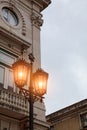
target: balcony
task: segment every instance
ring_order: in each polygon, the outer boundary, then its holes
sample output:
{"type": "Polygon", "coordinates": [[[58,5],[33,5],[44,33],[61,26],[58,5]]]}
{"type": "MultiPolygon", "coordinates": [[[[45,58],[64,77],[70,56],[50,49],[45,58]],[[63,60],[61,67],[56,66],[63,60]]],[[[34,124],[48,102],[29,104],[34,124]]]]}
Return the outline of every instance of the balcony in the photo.
{"type": "Polygon", "coordinates": [[[5,114],[3,115],[9,116],[13,118],[20,119],[22,119],[28,116],[29,111],[28,104],[28,100],[20,94],[17,94],[13,92],[7,91],[9,90],[2,88],[4,89],[0,88],[0,114],[5,114]]]}

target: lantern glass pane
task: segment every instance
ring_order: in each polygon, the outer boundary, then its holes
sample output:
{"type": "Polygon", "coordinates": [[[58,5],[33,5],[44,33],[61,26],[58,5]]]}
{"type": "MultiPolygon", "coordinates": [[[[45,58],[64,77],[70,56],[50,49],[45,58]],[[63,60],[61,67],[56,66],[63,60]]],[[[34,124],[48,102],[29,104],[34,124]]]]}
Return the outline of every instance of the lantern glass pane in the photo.
{"type": "Polygon", "coordinates": [[[34,74],[33,79],[33,90],[35,94],[41,96],[45,94],[47,89],[47,86],[48,74],[42,71],[38,71],[34,74]]]}
{"type": "Polygon", "coordinates": [[[14,74],[14,79],[16,86],[20,88],[25,86],[27,83],[28,76],[29,68],[29,64],[28,64],[24,61],[21,60],[13,64],[14,74]]]}
{"type": "Polygon", "coordinates": [[[28,75],[28,71],[26,66],[21,65],[19,66],[15,69],[15,81],[16,85],[20,86],[24,86],[26,84],[28,75]]]}

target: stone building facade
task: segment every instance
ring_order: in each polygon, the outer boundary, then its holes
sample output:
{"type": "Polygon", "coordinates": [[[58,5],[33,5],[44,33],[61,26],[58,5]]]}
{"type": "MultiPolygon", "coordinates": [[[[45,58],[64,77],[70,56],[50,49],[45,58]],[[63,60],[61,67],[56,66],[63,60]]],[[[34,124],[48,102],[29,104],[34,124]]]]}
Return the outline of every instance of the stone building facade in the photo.
{"type": "Polygon", "coordinates": [[[79,102],[65,108],[55,112],[51,114],[46,117],[48,122],[49,122],[50,126],[50,130],[87,130],[87,99],[86,99],[84,100],[83,100],[79,102]]]}
{"type": "MultiPolygon", "coordinates": [[[[40,27],[42,26],[43,22],[42,16],[41,12],[52,2],[49,0],[0,0],[0,130],[28,130],[29,125],[29,121],[28,116],[29,115],[28,100],[23,96],[19,94],[19,91],[15,86],[13,78],[13,71],[11,67],[14,62],[19,58],[22,57],[28,62],[29,62],[29,56],[28,58],[29,53],[33,53],[35,60],[33,67],[33,71],[37,70],[36,69],[41,67],[40,46],[40,27]],[[22,56],[22,52],[23,50],[23,54],[22,56]]],[[[34,104],[34,129],[37,130],[46,130],[50,127],[46,121],[45,116],[45,108],[44,103],[37,102],[35,103],[34,104]]],[[[26,86],[26,90],[28,87],[28,82],[26,86]]]]}

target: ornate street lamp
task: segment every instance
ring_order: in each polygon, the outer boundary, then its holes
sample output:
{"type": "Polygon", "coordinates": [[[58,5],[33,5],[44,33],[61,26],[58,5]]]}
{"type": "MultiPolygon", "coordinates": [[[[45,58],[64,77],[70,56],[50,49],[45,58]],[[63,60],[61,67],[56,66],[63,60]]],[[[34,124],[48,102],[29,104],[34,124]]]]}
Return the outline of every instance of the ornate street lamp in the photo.
{"type": "Polygon", "coordinates": [[[33,103],[37,100],[38,100],[42,101],[44,93],[45,95],[47,88],[48,73],[47,73],[41,69],[38,69],[34,74],[32,71],[33,62],[34,62],[33,56],[31,57],[30,58],[31,63],[29,63],[22,59],[20,59],[17,61],[12,65],[14,77],[14,81],[17,88],[18,87],[20,90],[28,100],[29,102],[29,120],[30,118],[29,125],[30,125],[29,129],[32,130],[33,130],[33,103]],[[30,81],[29,90],[27,90],[23,87],[27,84],[29,74],[30,76],[30,81]]]}

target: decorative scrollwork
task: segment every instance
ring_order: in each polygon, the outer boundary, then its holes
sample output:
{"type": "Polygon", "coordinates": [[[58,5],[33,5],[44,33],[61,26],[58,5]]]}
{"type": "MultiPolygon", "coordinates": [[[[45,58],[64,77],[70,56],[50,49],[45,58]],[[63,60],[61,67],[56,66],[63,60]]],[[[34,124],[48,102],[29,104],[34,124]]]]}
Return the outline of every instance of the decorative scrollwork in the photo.
{"type": "Polygon", "coordinates": [[[39,15],[39,16],[34,13],[32,13],[31,18],[32,23],[36,26],[38,27],[42,26],[43,22],[42,15],[39,15]]]}
{"type": "MultiPolygon", "coordinates": [[[[30,100],[30,96],[31,92],[30,91],[25,89],[26,88],[21,88],[19,93],[24,95],[26,99],[28,99],[29,102],[30,100]]],[[[33,103],[39,100],[41,101],[39,102],[42,102],[44,97],[41,97],[33,93],[32,95],[33,97],[32,96],[33,103]]]]}

